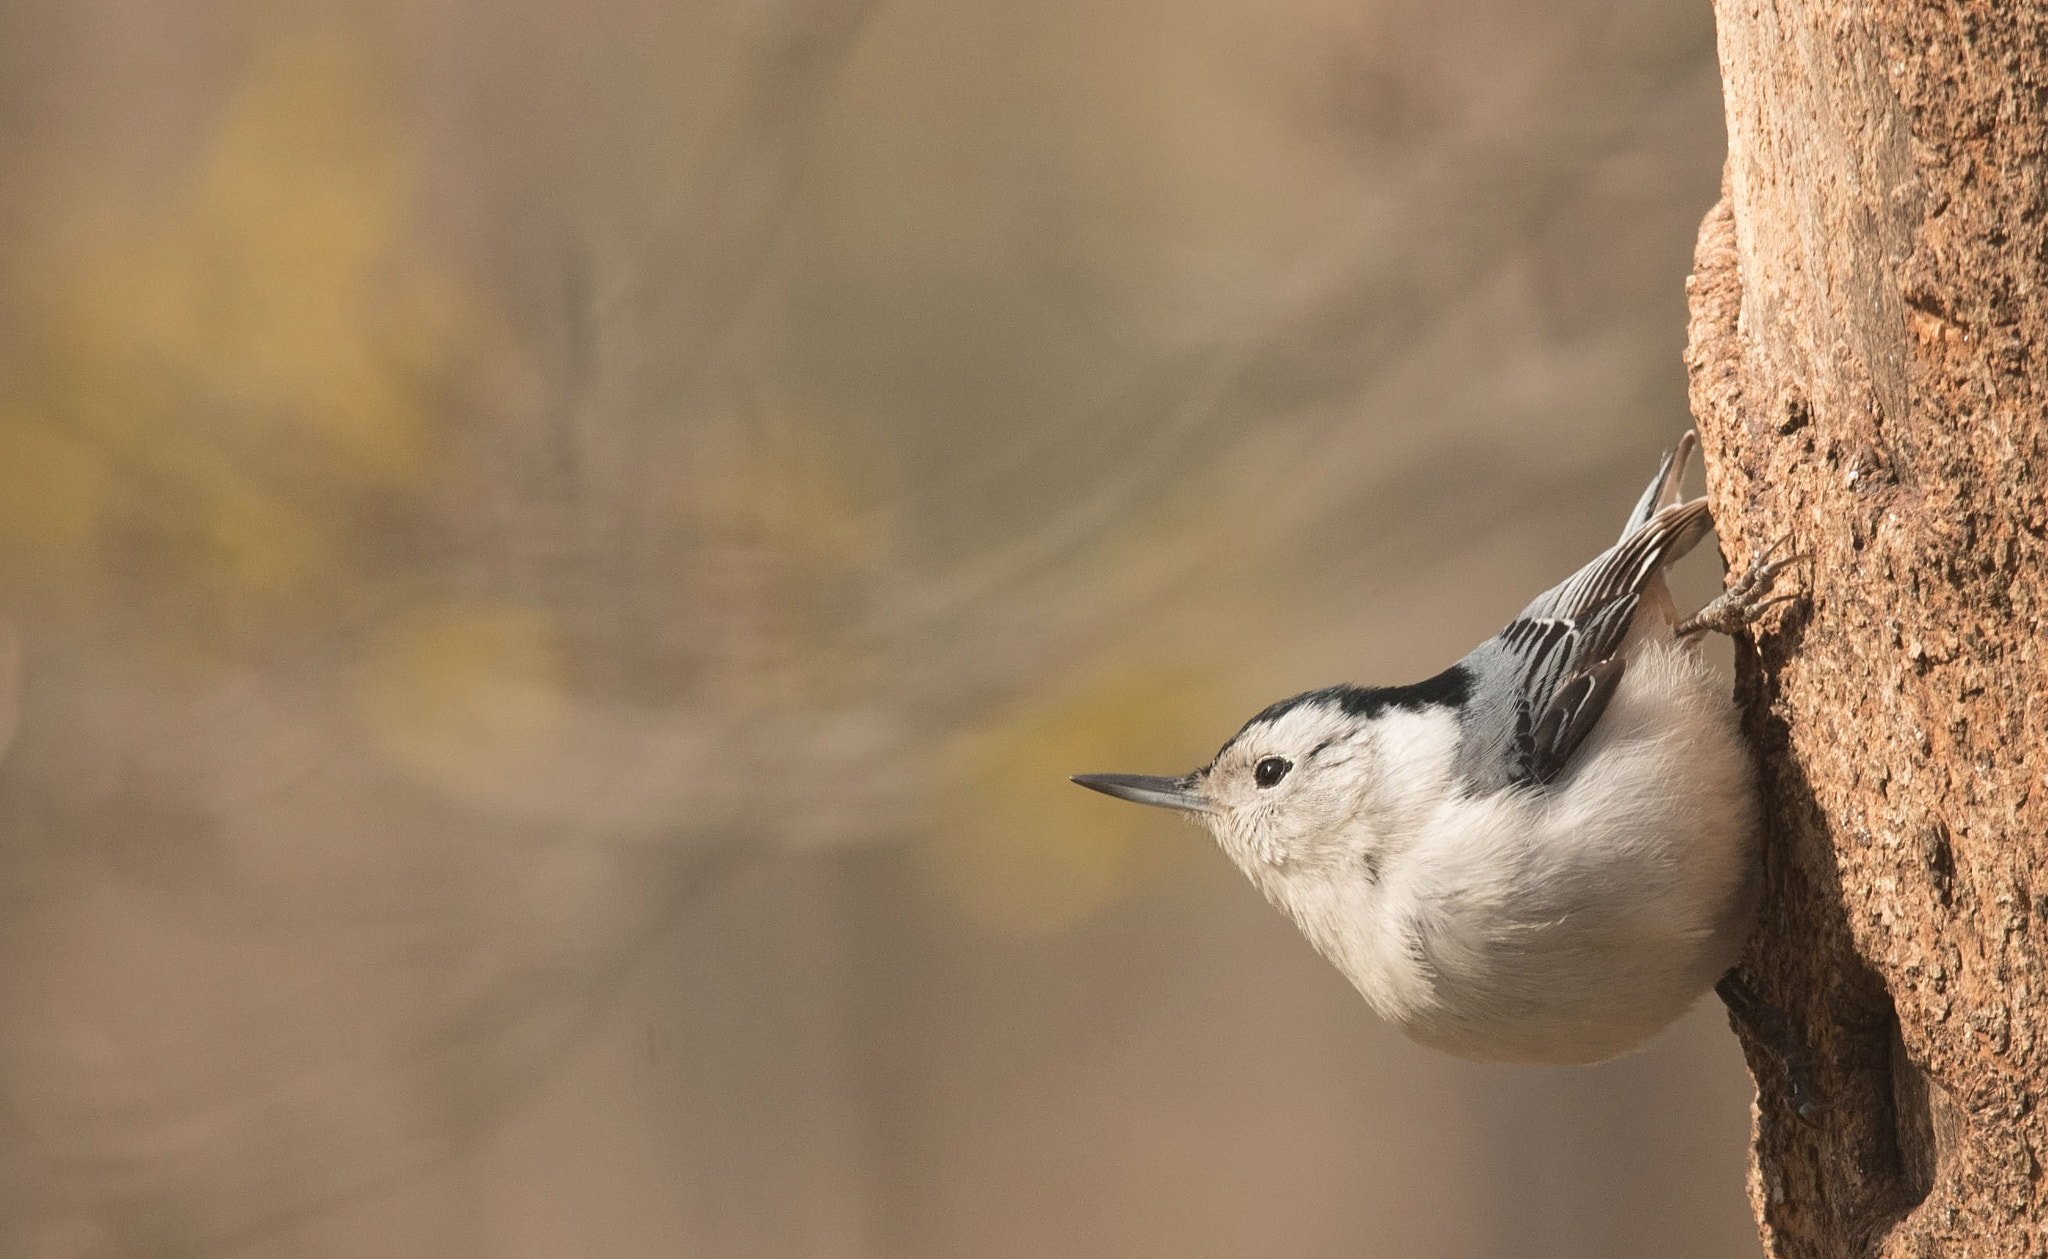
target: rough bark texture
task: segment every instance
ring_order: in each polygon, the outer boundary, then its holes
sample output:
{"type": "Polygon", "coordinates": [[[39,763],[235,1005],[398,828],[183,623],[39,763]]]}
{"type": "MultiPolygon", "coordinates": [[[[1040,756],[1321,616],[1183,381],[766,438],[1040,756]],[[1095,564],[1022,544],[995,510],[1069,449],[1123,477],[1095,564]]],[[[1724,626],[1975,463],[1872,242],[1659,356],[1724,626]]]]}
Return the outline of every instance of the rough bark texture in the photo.
{"type": "Polygon", "coordinates": [[[1788,1256],[2048,1254],[2048,1199],[2042,1195],[2048,1038],[2041,995],[2048,941],[2048,788],[2043,782],[2048,656],[2039,622],[2048,604],[2043,406],[2048,399],[2048,163],[2048,25],[2039,6],[1989,2],[1860,5],[1832,0],[1725,0],[1716,7],[1731,146],[1723,199],[1703,224],[1691,292],[1691,392],[1725,551],[1736,567],[1781,535],[1813,559],[1799,571],[1810,598],[1771,615],[1739,663],[1748,723],[1764,758],[1769,896],[1748,971],[1808,1035],[1830,1108],[1807,1124],[1787,1113],[1770,1056],[1750,1046],[1762,1087],[1750,1189],[1768,1254],[1788,1256]]]}

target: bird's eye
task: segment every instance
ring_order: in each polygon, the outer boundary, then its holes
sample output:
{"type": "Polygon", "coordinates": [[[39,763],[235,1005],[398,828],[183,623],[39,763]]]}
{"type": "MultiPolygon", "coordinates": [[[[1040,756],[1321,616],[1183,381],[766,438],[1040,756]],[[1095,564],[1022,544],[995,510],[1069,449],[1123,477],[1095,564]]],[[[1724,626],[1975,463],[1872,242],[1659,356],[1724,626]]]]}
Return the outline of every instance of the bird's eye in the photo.
{"type": "Polygon", "coordinates": [[[1258,762],[1254,770],[1254,781],[1260,788],[1269,788],[1279,783],[1292,768],[1292,762],[1278,756],[1265,758],[1258,762]]]}

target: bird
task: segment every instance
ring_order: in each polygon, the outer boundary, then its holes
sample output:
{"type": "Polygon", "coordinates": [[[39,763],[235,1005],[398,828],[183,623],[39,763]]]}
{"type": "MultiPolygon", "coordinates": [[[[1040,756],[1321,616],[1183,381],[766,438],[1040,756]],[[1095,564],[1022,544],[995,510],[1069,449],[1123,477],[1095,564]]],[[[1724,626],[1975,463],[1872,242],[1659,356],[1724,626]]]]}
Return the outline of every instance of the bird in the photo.
{"type": "Polygon", "coordinates": [[[1710,988],[1785,1062],[1797,1109],[1807,1114],[1816,1099],[1781,1016],[1758,999],[1734,969],[1750,934],[1761,892],[1756,774],[1729,685],[1698,649],[1707,631],[1735,634],[1791,595],[1770,595],[1777,576],[1796,559],[1771,546],[1699,613],[1678,617],[1664,574],[1714,526],[1706,498],[1681,499],[1681,483],[1698,439],[1688,431],[1642,493],[1616,543],[1530,603],[1503,629],[1435,676],[1406,686],[1335,685],[1285,698],[1254,715],[1204,767],[1184,775],[1082,774],[1071,781],[1116,798],[1182,812],[1204,824],[1232,860],[1383,1017],[1416,1041],[1468,1060],[1574,1066],[1626,1054],[1682,1015],[1710,988]]]}

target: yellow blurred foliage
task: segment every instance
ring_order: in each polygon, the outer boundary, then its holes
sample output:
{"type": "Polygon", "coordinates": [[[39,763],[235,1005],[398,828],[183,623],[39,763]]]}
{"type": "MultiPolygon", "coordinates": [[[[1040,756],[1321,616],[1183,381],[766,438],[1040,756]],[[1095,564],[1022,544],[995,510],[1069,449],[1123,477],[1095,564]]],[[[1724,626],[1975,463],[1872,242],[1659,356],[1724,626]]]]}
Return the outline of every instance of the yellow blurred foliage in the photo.
{"type": "Polygon", "coordinates": [[[1005,936],[1042,936],[1067,928],[1132,892],[1186,845],[1208,842],[1199,831],[1167,813],[1105,798],[1069,783],[1069,775],[1086,772],[1163,772],[1172,766],[1174,735],[1200,726],[1200,684],[1191,676],[1155,670],[1101,682],[1063,701],[966,736],[955,747],[942,819],[921,846],[922,864],[941,897],[980,927],[1005,936]]]}
{"type": "Polygon", "coordinates": [[[340,576],[350,528],[365,496],[419,490],[430,476],[437,390],[484,342],[485,315],[457,284],[405,248],[413,166],[389,77],[357,36],[336,33],[285,37],[257,51],[181,187],[155,199],[79,175],[58,179],[40,231],[14,245],[23,348],[0,387],[0,572],[91,589],[137,572],[224,600],[302,597],[340,576]]]}
{"type": "Polygon", "coordinates": [[[669,522],[686,541],[672,622],[689,628],[693,648],[718,660],[719,698],[747,708],[841,704],[869,692],[884,664],[872,621],[872,604],[897,536],[890,472],[870,445],[842,439],[846,424],[816,404],[785,400],[751,410],[743,423],[702,426],[688,474],[674,483],[669,522]]]}
{"type": "Polygon", "coordinates": [[[359,712],[374,741],[392,758],[437,783],[484,791],[531,767],[561,727],[569,705],[566,667],[556,630],[542,613],[523,608],[449,605],[419,609],[392,622],[371,645],[358,684],[359,712]]]}
{"type": "Polygon", "coordinates": [[[782,403],[754,414],[738,449],[714,460],[719,476],[695,489],[699,526],[711,531],[732,533],[778,554],[800,557],[823,571],[845,571],[872,566],[891,536],[893,499],[876,482],[884,480],[875,451],[866,444],[834,440],[821,403],[782,403]]]}
{"type": "Polygon", "coordinates": [[[69,436],[46,426],[33,424],[12,412],[0,412],[0,539],[5,539],[11,558],[69,570],[85,565],[91,554],[99,521],[108,510],[114,487],[110,473],[93,451],[69,436]]]}

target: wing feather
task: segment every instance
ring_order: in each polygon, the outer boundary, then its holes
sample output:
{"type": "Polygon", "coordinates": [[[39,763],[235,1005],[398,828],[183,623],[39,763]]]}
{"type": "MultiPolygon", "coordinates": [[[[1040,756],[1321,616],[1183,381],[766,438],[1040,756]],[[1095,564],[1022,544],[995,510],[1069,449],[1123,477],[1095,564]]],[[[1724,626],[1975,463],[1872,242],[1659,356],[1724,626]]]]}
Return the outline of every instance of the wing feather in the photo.
{"type": "MultiPolygon", "coordinates": [[[[1646,589],[1703,537],[1712,524],[1705,499],[1659,506],[1611,547],[1564,582],[1534,600],[1520,616],[1467,660],[1506,688],[1513,730],[1498,752],[1506,757],[1505,773],[1480,773],[1482,782],[1503,778],[1510,784],[1545,785],[1556,778],[1597,723],[1621,678],[1625,663],[1617,654],[1632,626],[1646,589]]],[[[1643,498],[1646,504],[1671,491],[1689,443],[1682,443],[1643,498]]]]}

